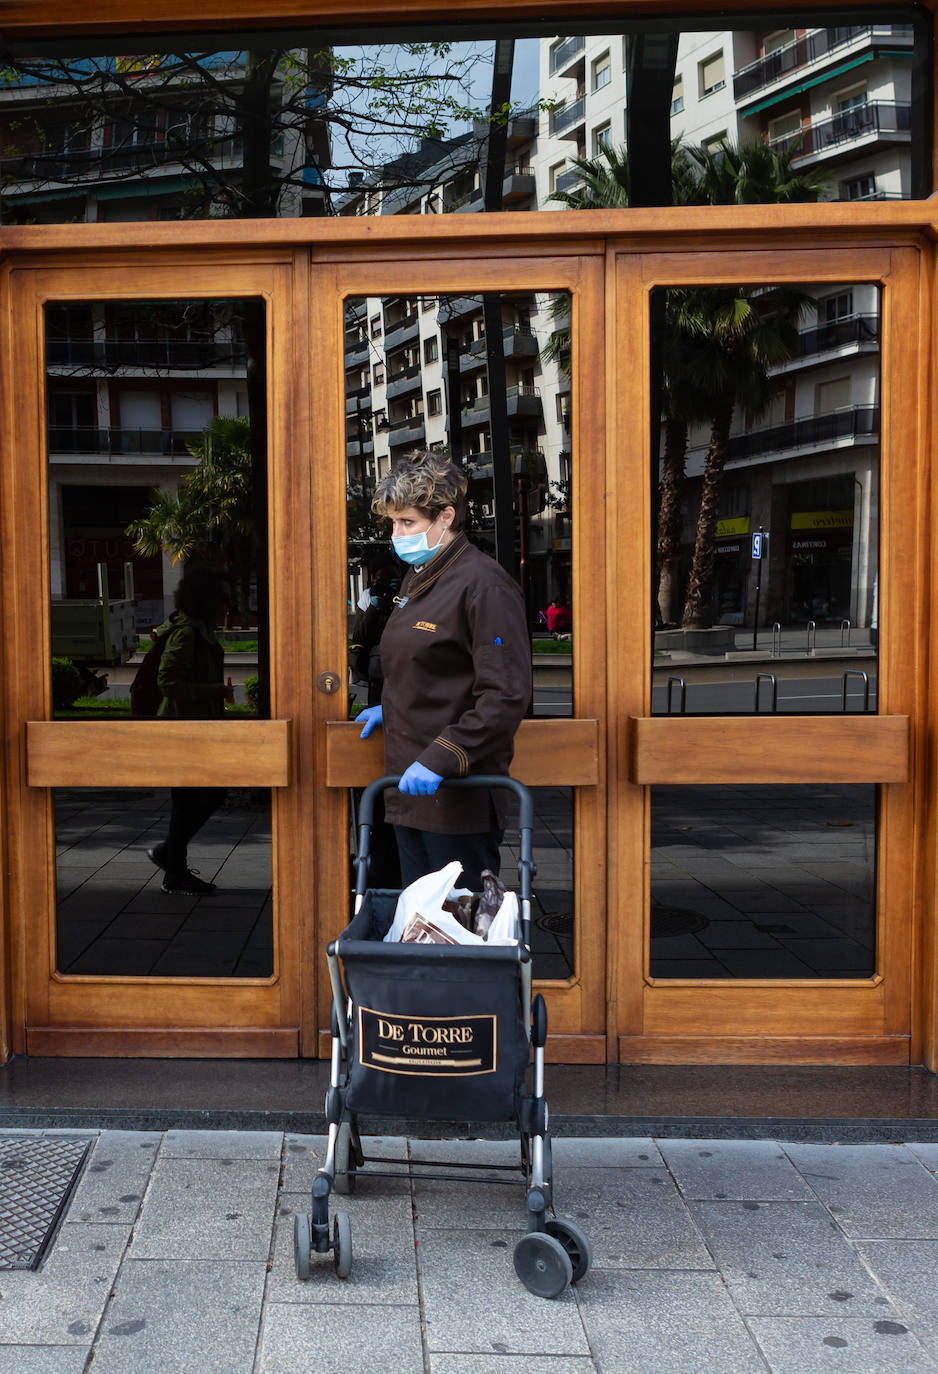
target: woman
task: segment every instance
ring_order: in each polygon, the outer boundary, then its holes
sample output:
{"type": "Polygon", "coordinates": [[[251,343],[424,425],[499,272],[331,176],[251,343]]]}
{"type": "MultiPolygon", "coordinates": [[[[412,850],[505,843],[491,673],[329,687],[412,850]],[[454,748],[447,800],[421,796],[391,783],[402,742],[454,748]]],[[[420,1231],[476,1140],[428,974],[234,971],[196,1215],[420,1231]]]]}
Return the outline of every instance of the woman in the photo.
{"type": "Polygon", "coordinates": [[[359,713],[365,739],[380,722],[383,728],[386,772],[402,775],[397,792],[385,793],[386,817],[394,826],[400,857],[403,886],[457,858],[463,864],[463,884],[480,892],[482,869],[497,873],[507,807],[504,791],[439,789],[441,781],[475,774],[508,775],[512,757],[514,735],[531,699],[531,652],[520,588],[501,566],[468,542],[464,532],[467,486],[465,474],[440,453],[420,450],[378,483],[371,509],[391,521],[392,544],[397,555],[409,565],[379,645],[384,682],[382,702],[359,713]]]}
{"type": "MultiPolygon", "coordinates": [[[[215,719],[223,717],[225,700],[233,700],[233,690],[224,683],[224,651],[213,629],[224,616],[230,601],[230,586],[222,569],[208,565],[187,566],[174,596],[176,610],[157,631],[157,638],[166,636],[156,679],[163,698],[157,713],[162,718],[215,719]]],[[[202,895],[215,891],[215,883],[204,881],[188,868],[188,844],[225,798],[225,789],[184,787],[170,789],[171,803],[169,828],[166,840],[146,851],[150,860],[164,871],[163,892],[202,895]]]]}

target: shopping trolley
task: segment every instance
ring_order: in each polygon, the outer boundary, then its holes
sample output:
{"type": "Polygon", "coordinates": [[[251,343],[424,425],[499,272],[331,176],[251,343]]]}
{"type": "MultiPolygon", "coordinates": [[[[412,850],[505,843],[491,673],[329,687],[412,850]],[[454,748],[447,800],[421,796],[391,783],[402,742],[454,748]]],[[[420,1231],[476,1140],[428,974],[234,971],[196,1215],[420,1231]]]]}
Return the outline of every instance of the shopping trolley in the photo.
{"type": "Polygon", "coordinates": [[[330,1083],[324,1104],[329,1134],[325,1160],[312,1185],[311,1212],[295,1215],[294,1248],[297,1278],[310,1278],[312,1254],[332,1254],[336,1275],[347,1279],[353,1266],[349,1213],[336,1211],[330,1236],[329,1195],[352,1193],[357,1177],[413,1177],[400,1171],[401,1160],[364,1155],[359,1123],[360,1115],[483,1123],[513,1122],[519,1131],[520,1162],[513,1166],[483,1166],[430,1160],[411,1165],[419,1177],[462,1183],[470,1180],[431,1169],[472,1170],[475,1182],[517,1184],[519,1173],[526,1188],[528,1232],[513,1247],[514,1270],[528,1289],[539,1296],[555,1297],[587,1274],[591,1260],[590,1242],[578,1226],[552,1214],[552,1164],[548,1106],[544,1094],[544,1050],[547,1034],[546,1006],[541,995],[532,996],[531,920],[533,803],[529,791],[516,780],[497,775],[446,781],[442,786],[512,790],[519,801],[521,942],[512,946],[415,944],[383,941],[393,921],[399,892],[366,888],[375,796],[400,780],[388,775],[371,783],[360,798],[354,919],[326,951],[332,990],[332,1046],[330,1083]]]}

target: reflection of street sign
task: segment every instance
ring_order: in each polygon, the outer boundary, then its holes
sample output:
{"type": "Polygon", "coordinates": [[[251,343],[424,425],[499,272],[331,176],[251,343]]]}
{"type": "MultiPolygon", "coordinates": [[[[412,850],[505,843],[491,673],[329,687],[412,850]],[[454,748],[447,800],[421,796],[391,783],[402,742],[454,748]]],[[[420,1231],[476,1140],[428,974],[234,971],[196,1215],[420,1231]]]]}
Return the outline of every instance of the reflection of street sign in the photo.
{"type": "Polygon", "coordinates": [[[752,551],[751,555],[753,560],[760,560],[763,555],[763,534],[761,530],[752,534],[752,551]]]}

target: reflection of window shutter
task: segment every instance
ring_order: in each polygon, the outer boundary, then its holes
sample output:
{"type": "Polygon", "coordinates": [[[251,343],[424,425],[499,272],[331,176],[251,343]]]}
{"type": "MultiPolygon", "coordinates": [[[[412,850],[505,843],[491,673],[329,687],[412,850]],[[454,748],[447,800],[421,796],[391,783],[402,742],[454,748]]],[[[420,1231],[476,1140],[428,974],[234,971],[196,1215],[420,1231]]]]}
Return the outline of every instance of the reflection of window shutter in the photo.
{"type": "Polygon", "coordinates": [[[701,64],[701,82],[702,94],[706,95],[722,87],[725,83],[724,55],[720,53],[715,55],[710,59],[701,64]]]}
{"type": "Polygon", "coordinates": [[[818,384],[816,388],[816,413],[825,414],[849,406],[851,399],[851,378],[844,377],[818,384]]]}

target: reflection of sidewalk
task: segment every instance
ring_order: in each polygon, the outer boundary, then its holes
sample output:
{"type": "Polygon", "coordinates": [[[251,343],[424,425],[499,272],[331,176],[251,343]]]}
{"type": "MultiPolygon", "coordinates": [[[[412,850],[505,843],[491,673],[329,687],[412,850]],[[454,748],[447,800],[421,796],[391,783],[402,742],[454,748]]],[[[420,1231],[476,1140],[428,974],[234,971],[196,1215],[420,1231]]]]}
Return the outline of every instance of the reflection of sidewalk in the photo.
{"type": "MultiPolygon", "coordinates": [[[[400,1374],[764,1374],[913,1374],[938,1364],[938,1145],[796,1144],[767,1140],[556,1138],[553,1146],[556,1214],[572,1218],[593,1243],[593,1266],[582,1282],[553,1302],[530,1295],[513,1273],[512,1250],[526,1223],[522,1188],[420,1179],[419,1159],[500,1162],[516,1158],[516,1144],[398,1138],[381,1140],[380,1152],[400,1160],[401,1179],[360,1180],[353,1196],[332,1200],[351,1220],[353,1263],[349,1279],[338,1280],[328,1256],[315,1257],[309,1282],[294,1276],[293,1213],[309,1211],[312,1180],[325,1152],[322,1137],[273,1131],[155,1130],[87,1132],[94,1149],[41,1271],[4,1273],[0,1309],[0,1372],[8,1374],[308,1374],[352,1374],[386,1368],[400,1374]]],[[[42,1136],[25,1135],[21,1158],[41,1146],[42,1136]]]]}
{"type": "Polygon", "coordinates": [[[208,822],[190,846],[190,866],[218,885],[216,892],[202,897],[161,892],[162,874],[147,857],[145,849],[164,838],[168,817],[169,792],[139,789],[111,790],[56,790],[57,904],[57,968],[71,974],[244,977],[267,976],[272,972],[271,850],[269,806],[257,807],[244,792],[229,791],[225,804],[208,822]]]}

